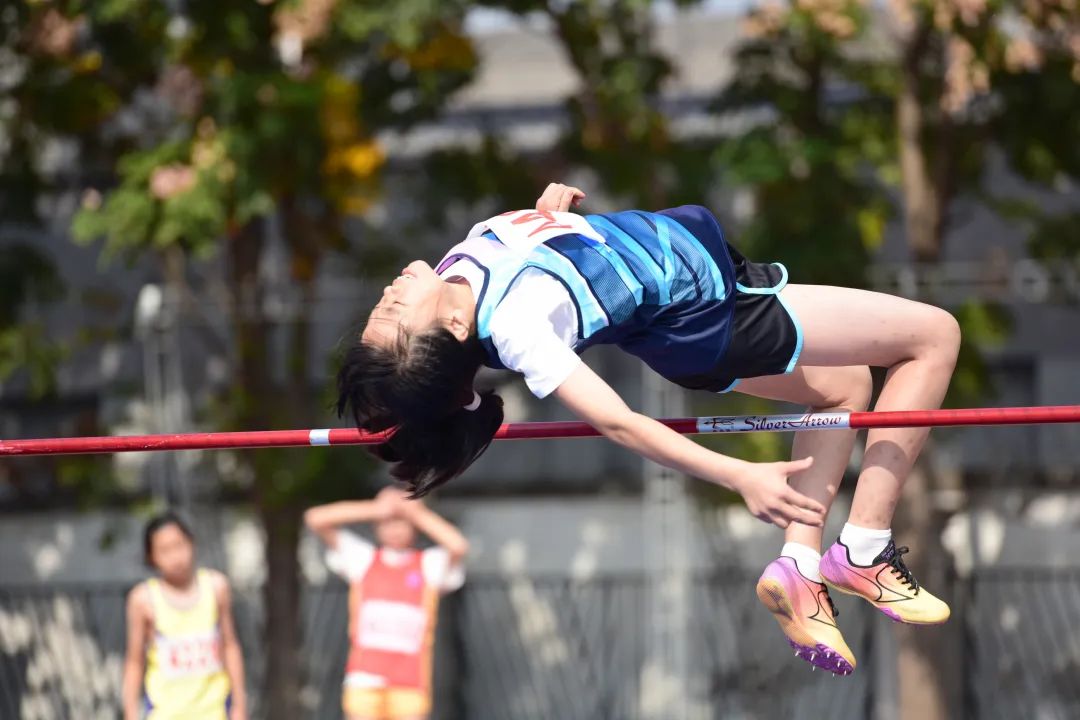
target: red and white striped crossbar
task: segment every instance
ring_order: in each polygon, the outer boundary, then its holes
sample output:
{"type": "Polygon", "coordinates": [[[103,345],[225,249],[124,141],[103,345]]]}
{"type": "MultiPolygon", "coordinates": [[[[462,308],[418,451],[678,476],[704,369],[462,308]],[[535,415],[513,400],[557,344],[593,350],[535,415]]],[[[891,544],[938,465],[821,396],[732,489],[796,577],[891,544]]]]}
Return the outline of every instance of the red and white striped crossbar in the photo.
{"type": "MultiPolygon", "coordinates": [[[[861,428],[1012,425],[1080,422],[1080,406],[990,408],[879,412],[842,412],[756,416],[723,416],[665,419],[658,421],[682,434],[727,433],[861,428]]],[[[376,444],[385,440],[390,433],[368,433],[353,429],[312,429],[97,437],[0,440],[0,456],[83,454],[143,451],[229,449],[275,447],[327,446],[376,444]]],[[[500,440],[593,437],[601,434],[595,429],[583,422],[529,422],[504,424],[497,432],[495,438],[500,440]]]]}

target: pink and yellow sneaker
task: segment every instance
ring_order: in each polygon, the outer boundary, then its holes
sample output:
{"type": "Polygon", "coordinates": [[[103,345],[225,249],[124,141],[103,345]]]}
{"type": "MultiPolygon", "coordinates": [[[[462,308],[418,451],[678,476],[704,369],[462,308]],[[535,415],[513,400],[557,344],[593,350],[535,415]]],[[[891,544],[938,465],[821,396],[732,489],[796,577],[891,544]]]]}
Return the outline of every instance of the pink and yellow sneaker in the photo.
{"type": "Polygon", "coordinates": [[[808,579],[800,573],[794,560],[790,557],[782,556],[766,567],[756,586],[757,595],[760,601],[774,616],[797,656],[814,665],[839,675],[848,675],[853,672],[856,662],[835,621],[837,613],[825,585],[808,579]]]}
{"type": "Polygon", "coordinates": [[[860,566],[851,561],[847,547],[837,540],[823,556],[820,565],[821,575],[828,584],[841,592],[863,598],[893,620],[904,623],[929,625],[944,623],[950,617],[950,609],[947,604],[920,586],[902,560],[902,556],[910,550],[906,547],[896,548],[892,540],[869,566],[860,566]]]}

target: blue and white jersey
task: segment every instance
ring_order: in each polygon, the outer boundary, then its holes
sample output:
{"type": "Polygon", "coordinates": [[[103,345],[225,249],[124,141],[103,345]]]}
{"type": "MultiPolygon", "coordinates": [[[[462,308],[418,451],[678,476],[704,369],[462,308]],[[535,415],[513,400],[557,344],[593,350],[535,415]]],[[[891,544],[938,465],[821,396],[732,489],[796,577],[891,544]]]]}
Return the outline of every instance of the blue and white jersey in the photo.
{"type": "Polygon", "coordinates": [[[689,205],[676,212],[695,216],[695,226],[710,229],[696,236],[673,217],[676,211],[657,213],[637,211],[581,216],[577,214],[523,210],[501,214],[475,226],[466,240],[450,250],[435,269],[441,274],[454,264],[467,262],[482,271],[482,288],[473,288],[477,298],[476,321],[477,335],[488,351],[488,365],[499,368],[505,367],[492,340],[492,318],[522,274],[535,269],[557,280],[567,291],[577,314],[576,335],[571,348],[578,353],[597,343],[614,344],[642,359],[663,376],[673,379],[711,370],[720,362],[729,343],[735,295],[734,267],[718,223],[707,209],[689,205]]]}

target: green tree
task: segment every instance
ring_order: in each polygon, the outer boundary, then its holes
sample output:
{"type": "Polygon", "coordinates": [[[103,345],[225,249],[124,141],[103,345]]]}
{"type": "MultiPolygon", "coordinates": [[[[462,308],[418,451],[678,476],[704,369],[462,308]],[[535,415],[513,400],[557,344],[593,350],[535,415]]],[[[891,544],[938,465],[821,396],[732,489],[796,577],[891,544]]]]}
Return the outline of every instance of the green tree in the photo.
{"type": "Polygon", "coordinates": [[[29,386],[30,395],[39,397],[53,390],[54,382],[53,372],[61,354],[60,345],[49,339],[40,323],[24,321],[20,313],[29,302],[40,303],[57,299],[63,292],[62,283],[51,260],[29,244],[13,242],[0,247],[0,382],[8,381],[22,371],[29,386]]]}
{"type": "MultiPolygon", "coordinates": [[[[1004,149],[1012,171],[1044,184],[1075,173],[1077,61],[1080,56],[1076,8],[1055,2],[987,3],[980,0],[897,0],[886,16],[855,0],[803,0],[760,3],[746,18],[747,37],[736,54],[736,75],[721,97],[721,109],[768,108],[770,118],[733,138],[720,150],[732,179],[753,193],[756,213],[746,228],[753,245],[770,248],[769,256],[789,259],[814,280],[863,285],[868,261],[881,242],[887,221],[899,218],[913,262],[934,263],[940,259],[956,200],[986,197],[992,149],[1004,149]],[[1045,120],[1047,133],[1036,132],[1045,120]]],[[[916,633],[899,628],[902,716],[950,717],[949,666],[941,634],[916,633]]],[[[944,517],[931,503],[931,492],[938,480],[932,460],[915,469],[896,528],[919,545],[918,572],[932,583],[944,582],[945,568],[931,564],[939,552],[944,517]]],[[[1001,339],[1008,328],[1000,309],[972,302],[956,310],[967,339],[953,385],[952,398],[970,401],[989,390],[978,346],[1001,339]]],[[[1034,225],[1033,248],[1056,252],[1069,244],[1061,230],[1069,219],[1048,217],[1038,207],[993,199],[992,206],[1021,216],[1034,225]]]]}
{"type": "MultiPolygon", "coordinates": [[[[588,1],[568,3],[539,0],[487,0],[477,4],[501,9],[525,17],[541,13],[550,23],[554,37],[579,83],[579,89],[562,103],[569,123],[549,151],[525,154],[492,131],[478,151],[454,150],[434,153],[427,160],[431,194],[427,206],[428,220],[437,223],[446,221],[441,209],[458,200],[500,208],[532,204],[545,183],[585,169],[597,179],[589,192],[617,206],[658,207],[686,202],[700,202],[714,177],[712,161],[697,143],[679,141],[671,136],[668,119],[658,106],[663,84],[672,77],[673,65],[655,45],[655,3],[637,0],[588,1]]],[[[679,6],[694,5],[698,0],[680,1],[679,6]]]]}
{"type": "MultiPolygon", "coordinates": [[[[230,429],[313,426],[325,416],[326,397],[314,378],[311,313],[317,274],[328,259],[348,249],[343,227],[358,220],[379,198],[384,153],[374,138],[379,130],[432,117],[450,95],[470,78],[476,58],[461,31],[461,5],[413,0],[389,4],[351,0],[189,2],[177,7],[149,0],[72,1],[63,3],[21,2],[4,14],[5,46],[22,64],[11,90],[16,110],[4,123],[11,142],[4,178],[20,195],[3,195],[20,208],[33,207],[34,192],[49,188],[41,166],[41,144],[61,140],[77,144],[86,167],[115,169],[115,180],[88,189],[72,230],[81,241],[103,239],[107,258],[157,258],[172,296],[182,298],[181,319],[196,306],[188,281],[190,265],[214,257],[224,269],[233,367],[217,425],[230,429]],[[287,249],[286,272],[298,295],[284,322],[285,356],[275,353],[274,327],[265,313],[266,284],[258,269],[265,262],[270,224],[278,228],[287,249]]],[[[268,641],[265,707],[271,718],[298,718],[300,692],[297,546],[302,505],[351,490],[347,484],[332,481],[328,453],[283,450],[243,454],[243,464],[255,479],[251,492],[267,538],[265,602],[268,641]]]]}

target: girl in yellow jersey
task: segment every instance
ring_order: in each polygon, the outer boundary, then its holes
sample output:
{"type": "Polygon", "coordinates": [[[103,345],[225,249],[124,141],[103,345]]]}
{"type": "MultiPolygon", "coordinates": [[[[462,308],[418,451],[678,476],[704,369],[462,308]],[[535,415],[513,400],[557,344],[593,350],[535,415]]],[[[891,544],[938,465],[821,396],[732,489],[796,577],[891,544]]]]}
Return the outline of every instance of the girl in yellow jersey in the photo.
{"type": "Polygon", "coordinates": [[[196,567],[194,537],[183,521],[173,513],[165,513],[149,520],[144,533],[145,562],[159,575],[133,588],[127,600],[127,651],[123,681],[124,720],[246,720],[246,703],[242,654],[234,629],[228,580],[219,572],[196,567]]]}

